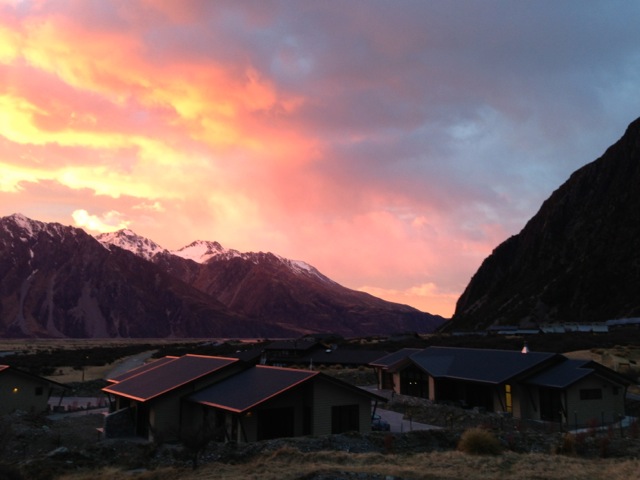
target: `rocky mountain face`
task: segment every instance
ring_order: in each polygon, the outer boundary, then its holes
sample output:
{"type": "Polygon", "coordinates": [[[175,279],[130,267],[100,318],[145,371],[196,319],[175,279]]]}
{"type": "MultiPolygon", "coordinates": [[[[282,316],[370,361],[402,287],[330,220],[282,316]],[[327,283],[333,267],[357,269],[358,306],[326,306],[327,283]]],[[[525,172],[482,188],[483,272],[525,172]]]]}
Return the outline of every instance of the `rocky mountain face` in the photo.
{"type": "Polygon", "coordinates": [[[0,337],[71,337],[75,338],[142,337],[289,337],[307,333],[328,331],[348,335],[367,335],[411,331],[426,332],[434,330],[444,319],[341,287],[307,264],[287,260],[272,254],[244,254],[223,248],[215,242],[196,242],[176,252],[169,252],[158,245],[127,230],[94,238],[82,230],[53,223],[42,223],[17,214],[0,218],[0,337]]]}
{"type": "Polygon", "coordinates": [[[530,326],[544,323],[569,322],[585,323],[640,316],[640,118],[629,126],[624,136],[598,159],[573,173],[569,179],[545,201],[539,211],[519,233],[498,246],[482,264],[459,299],[451,322],[447,322],[446,330],[466,330],[483,329],[492,325],[511,325],[530,326]]]}

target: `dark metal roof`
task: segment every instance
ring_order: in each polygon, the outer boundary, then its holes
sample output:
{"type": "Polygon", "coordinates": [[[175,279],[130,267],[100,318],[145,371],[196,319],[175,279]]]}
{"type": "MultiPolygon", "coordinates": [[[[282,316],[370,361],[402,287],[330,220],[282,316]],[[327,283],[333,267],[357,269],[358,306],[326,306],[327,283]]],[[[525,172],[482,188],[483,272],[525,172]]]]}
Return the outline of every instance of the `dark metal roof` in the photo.
{"type": "Polygon", "coordinates": [[[185,355],[148,370],[115,384],[104,388],[103,391],[144,402],[215,372],[238,361],[237,359],[194,355],[185,355]]]}
{"type": "Polygon", "coordinates": [[[628,385],[632,383],[630,379],[602,365],[590,360],[568,359],[566,361],[550,368],[528,379],[526,383],[533,385],[554,388],[566,388],[570,386],[581,379],[593,374],[606,378],[611,381],[623,385],[628,385]]]}
{"type": "Polygon", "coordinates": [[[310,353],[299,359],[299,363],[310,363],[312,360],[314,365],[327,364],[360,365],[367,365],[371,362],[379,358],[384,352],[373,350],[359,350],[355,349],[337,348],[339,349],[327,351],[325,350],[320,350],[310,353]]]}
{"type": "Polygon", "coordinates": [[[299,340],[282,340],[280,341],[275,341],[269,344],[264,347],[265,350],[288,350],[305,351],[311,348],[319,345],[317,341],[299,340]]]}
{"type": "Polygon", "coordinates": [[[504,383],[537,367],[563,357],[557,354],[532,352],[524,353],[518,351],[441,347],[429,347],[411,356],[411,360],[419,367],[435,378],[449,378],[476,382],[496,384],[504,383]]]}
{"type": "Polygon", "coordinates": [[[109,377],[105,380],[116,383],[121,382],[141,373],[145,372],[151,369],[156,368],[169,362],[176,360],[179,357],[171,356],[166,356],[130,370],[114,377],[109,377]]]}
{"type": "Polygon", "coordinates": [[[422,349],[414,348],[403,348],[393,353],[382,356],[370,362],[371,367],[372,366],[387,368],[391,368],[395,366],[403,361],[407,359],[414,354],[422,351],[422,349]]]}
{"type": "Polygon", "coordinates": [[[189,396],[188,400],[205,405],[237,412],[244,412],[294,387],[303,383],[319,374],[318,372],[266,366],[255,366],[189,396]]]}
{"type": "Polygon", "coordinates": [[[527,380],[526,384],[555,388],[565,388],[594,372],[593,368],[587,368],[591,362],[587,360],[568,360],[552,367],[538,374],[527,380]]]}
{"type": "Polygon", "coordinates": [[[33,379],[35,381],[47,382],[47,383],[55,385],[62,388],[66,389],[71,388],[68,386],[49,379],[24,371],[8,365],[0,365],[0,372],[10,371],[15,374],[33,379]]]}

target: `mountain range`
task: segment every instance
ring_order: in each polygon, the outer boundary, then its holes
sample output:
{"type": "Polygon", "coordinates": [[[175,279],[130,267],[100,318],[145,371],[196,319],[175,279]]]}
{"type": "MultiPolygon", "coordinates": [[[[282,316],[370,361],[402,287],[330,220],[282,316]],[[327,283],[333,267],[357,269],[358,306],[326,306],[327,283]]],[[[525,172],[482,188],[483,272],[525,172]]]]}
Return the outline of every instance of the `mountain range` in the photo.
{"type": "Polygon", "coordinates": [[[445,330],[481,330],[491,326],[510,325],[527,327],[550,323],[588,323],[640,316],[640,118],[631,123],[622,137],[599,158],[579,169],[543,203],[541,207],[520,232],[499,245],[483,262],[458,300],[452,320],[446,324],[445,330]]]}
{"type": "Polygon", "coordinates": [[[445,321],[442,317],[425,313],[411,307],[390,302],[339,285],[305,262],[289,260],[271,253],[246,253],[224,248],[217,242],[197,241],[175,251],[169,251],[129,230],[92,236],[81,229],[29,219],[19,213],[0,218],[0,337],[136,338],[235,337],[255,338],[296,337],[306,334],[329,332],[347,336],[383,335],[401,332],[432,332],[445,321]]]}

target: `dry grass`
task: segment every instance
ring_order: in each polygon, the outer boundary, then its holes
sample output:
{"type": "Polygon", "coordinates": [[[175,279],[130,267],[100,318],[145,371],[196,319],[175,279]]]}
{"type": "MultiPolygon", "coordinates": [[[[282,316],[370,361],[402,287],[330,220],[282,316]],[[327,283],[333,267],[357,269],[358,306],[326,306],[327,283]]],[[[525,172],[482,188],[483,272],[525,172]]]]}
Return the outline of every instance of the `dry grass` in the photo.
{"type": "MultiPolygon", "coordinates": [[[[468,480],[492,480],[499,479],[522,480],[544,479],[553,480],[592,480],[596,479],[621,480],[635,479],[640,468],[640,460],[589,460],[559,455],[519,454],[509,452],[496,456],[473,456],[458,452],[437,452],[413,455],[356,454],[329,452],[303,453],[293,449],[286,448],[241,464],[213,464],[204,466],[198,470],[167,468],[137,473],[131,473],[126,477],[136,480],[171,480],[178,478],[185,480],[291,480],[303,478],[312,478],[313,474],[349,472],[368,474],[387,475],[409,479],[449,480],[464,478],[468,480]]],[[[79,473],[62,476],[62,480],[115,480],[123,477],[123,472],[111,469],[98,472],[79,473]]]]}

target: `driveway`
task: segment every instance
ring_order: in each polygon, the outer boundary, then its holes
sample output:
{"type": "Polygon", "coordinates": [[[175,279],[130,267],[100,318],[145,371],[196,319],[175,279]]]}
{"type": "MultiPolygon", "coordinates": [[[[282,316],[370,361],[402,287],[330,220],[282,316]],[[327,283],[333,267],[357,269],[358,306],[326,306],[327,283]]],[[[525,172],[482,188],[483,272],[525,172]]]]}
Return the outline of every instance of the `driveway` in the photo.
{"type": "Polygon", "coordinates": [[[114,368],[104,378],[113,378],[145,364],[146,362],[157,350],[153,350],[144,352],[125,358],[118,362],[114,368]]]}
{"type": "Polygon", "coordinates": [[[400,433],[418,430],[438,429],[441,427],[424,424],[402,418],[405,414],[393,411],[377,408],[375,413],[390,424],[390,431],[394,433],[400,433]]]}

